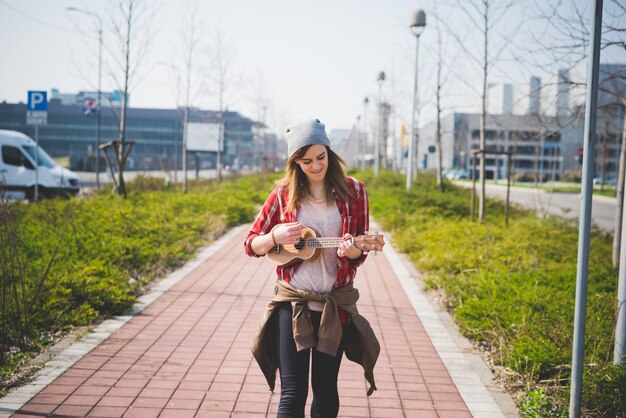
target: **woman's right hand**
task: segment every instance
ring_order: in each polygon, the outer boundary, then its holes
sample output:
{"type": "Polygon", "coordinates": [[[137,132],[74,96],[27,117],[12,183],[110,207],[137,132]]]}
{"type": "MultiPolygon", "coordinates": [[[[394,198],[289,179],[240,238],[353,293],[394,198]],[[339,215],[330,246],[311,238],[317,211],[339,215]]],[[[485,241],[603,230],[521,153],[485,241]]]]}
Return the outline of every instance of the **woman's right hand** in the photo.
{"type": "Polygon", "coordinates": [[[301,232],[303,225],[299,222],[293,222],[289,223],[283,223],[276,226],[273,230],[273,234],[276,244],[288,245],[289,244],[295,244],[299,242],[301,238],[301,232]]]}

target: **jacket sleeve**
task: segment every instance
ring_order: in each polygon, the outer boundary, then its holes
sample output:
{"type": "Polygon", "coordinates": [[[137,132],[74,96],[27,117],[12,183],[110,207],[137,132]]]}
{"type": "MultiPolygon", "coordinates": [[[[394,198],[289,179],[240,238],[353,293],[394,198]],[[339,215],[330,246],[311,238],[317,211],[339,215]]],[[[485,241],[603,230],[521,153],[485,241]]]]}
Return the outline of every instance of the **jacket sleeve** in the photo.
{"type": "Polygon", "coordinates": [[[274,226],[280,222],[280,216],[279,187],[276,187],[270,194],[266,200],[246,238],[244,244],[244,251],[248,256],[261,257],[264,255],[257,255],[253,250],[251,246],[252,242],[257,236],[269,233],[274,226]]]}
{"type": "MultiPolygon", "coordinates": [[[[359,186],[358,191],[356,194],[357,220],[356,235],[361,235],[365,233],[365,231],[369,231],[369,202],[366,189],[363,183],[357,180],[359,186]]],[[[358,267],[364,262],[368,255],[364,253],[359,258],[353,259],[348,259],[348,262],[353,266],[358,267]]]]}

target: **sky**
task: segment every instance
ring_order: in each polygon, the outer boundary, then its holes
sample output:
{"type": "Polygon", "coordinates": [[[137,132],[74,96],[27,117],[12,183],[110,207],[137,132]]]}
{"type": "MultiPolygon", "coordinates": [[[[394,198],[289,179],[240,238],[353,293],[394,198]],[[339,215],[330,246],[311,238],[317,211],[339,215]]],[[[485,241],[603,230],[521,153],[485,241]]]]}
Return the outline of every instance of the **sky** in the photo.
{"type": "MultiPolygon", "coordinates": [[[[147,1],[152,31],[141,32],[149,35],[149,51],[139,67],[131,92],[131,107],[172,108],[183,104],[180,76],[181,37],[189,27],[184,20],[196,4],[194,15],[204,42],[198,50],[192,78],[192,105],[206,109],[218,109],[215,83],[202,87],[199,80],[216,75],[209,56],[216,51],[215,33],[221,33],[223,50],[232,58],[224,99],[225,107],[256,120],[262,120],[276,132],[297,121],[318,117],[330,130],[355,126],[373,129],[376,122],[375,104],[381,99],[393,104],[392,123],[397,127],[402,123],[410,126],[415,68],[416,39],[409,29],[410,13],[421,7],[427,14],[427,26],[419,40],[419,120],[421,125],[434,119],[437,58],[437,34],[441,35],[445,61],[443,97],[444,114],[454,111],[477,111],[479,107],[480,69],[472,57],[480,57],[482,45],[480,34],[472,25],[471,10],[458,7],[452,0],[429,1],[387,0],[321,0],[313,2],[294,0],[177,0],[147,1]],[[382,70],[387,75],[381,86],[376,80],[382,70]]],[[[117,89],[116,84],[110,74],[116,50],[111,23],[120,0],[0,0],[0,101],[17,102],[26,100],[27,91],[58,89],[62,94],[95,89],[97,77],[97,22],[86,14],[68,11],[68,7],[78,8],[99,16],[103,22],[105,50],[105,67],[102,84],[103,92],[117,89]]],[[[535,0],[517,0],[494,28],[493,53],[499,56],[489,78],[490,84],[513,82],[519,97],[519,110],[523,111],[523,96],[531,74],[548,81],[558,64],[537,57],[536,65],[522,65],[512,57],[536,38],[537,34],[549,34],[549,25],[536,18],[539,14],[535,0]]],[[[625,52],[612,50],[603,52],[603,61],[626,63],[625,52]]],[[[571,0],[571,5],[578,5],[585,15],[589,15],[585,0],[571,0]]],[[[626,28],[626,22],[618,15],[617,23],[626,28]]]]}

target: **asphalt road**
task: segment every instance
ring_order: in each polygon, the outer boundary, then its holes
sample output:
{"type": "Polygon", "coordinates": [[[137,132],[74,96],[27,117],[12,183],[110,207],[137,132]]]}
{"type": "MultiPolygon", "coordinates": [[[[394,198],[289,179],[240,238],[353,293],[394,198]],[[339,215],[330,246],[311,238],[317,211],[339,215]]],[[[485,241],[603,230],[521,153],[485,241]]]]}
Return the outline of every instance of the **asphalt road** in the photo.
{"type": "MultiPolygon", "coordinates": [[[[527,208],[534,209],[538,215],[542,216],[551,215],[559,216],[570,219],[578,219],[580,213],[582,198],[581,193],[564,193],[560,192],[552,193],[543,190],[527,187],[511,187],[511,193],[510,198],[511,202],[527,208]]],[[[599,228],[608,232],[613,232],[614,226],[614,219],[616,199],[604,196],[593,196],[592,207],[592,222],[599,228]]],[[[504,200],[506,197],[506,185],[500,185],[486,184],[487,196],[494,197],[504,200]]],[[[471,187],[471,182],[458,182],[459,185],[466,187],[471,187]]],[[[478,191],[479,185],[477,182],[476,186],[478,191]]]]}

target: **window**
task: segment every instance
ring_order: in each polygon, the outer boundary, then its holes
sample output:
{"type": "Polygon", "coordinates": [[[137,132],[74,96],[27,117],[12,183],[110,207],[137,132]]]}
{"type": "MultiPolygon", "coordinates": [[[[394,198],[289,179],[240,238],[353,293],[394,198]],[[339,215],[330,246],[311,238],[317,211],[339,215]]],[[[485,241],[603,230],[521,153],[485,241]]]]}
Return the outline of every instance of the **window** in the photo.
{"type": "Polygon", "coordinates": [[[24,165],[28,168],[34,168],[20,150],[19,148],[11,146],[2,146],[2,159],[5,164],[16,166],[20,166],[24,165]]]}
{"type": "Polygon", "coordinates": [[[34,160],[38,160],[38,166],[44,166],[52,168],[55,164],[51,157],[41,148],[36,151],[34,146],[30,145],[24,145],[23,148],[32,158],[34,160]]]}

